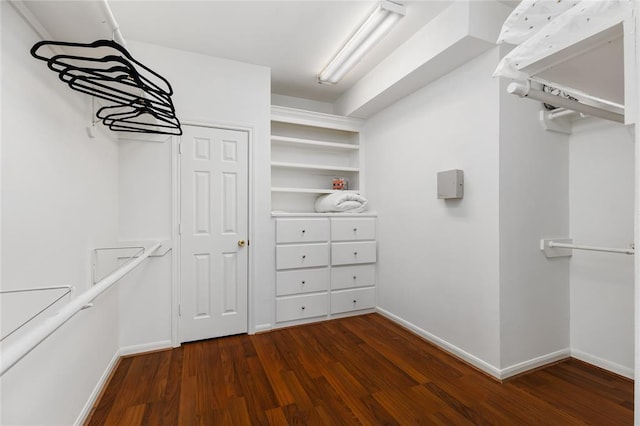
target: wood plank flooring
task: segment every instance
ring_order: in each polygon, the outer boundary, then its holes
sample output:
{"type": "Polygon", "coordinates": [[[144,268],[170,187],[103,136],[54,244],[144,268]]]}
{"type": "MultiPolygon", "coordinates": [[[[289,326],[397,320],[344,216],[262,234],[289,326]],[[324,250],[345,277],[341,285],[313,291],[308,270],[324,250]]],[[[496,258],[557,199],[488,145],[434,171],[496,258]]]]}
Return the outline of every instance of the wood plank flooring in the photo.
{"type": "Polygon", "coordinates": [[[580,424],[624,425],[633,423],[633,382],[575,360],[569,360],[501,384],[461,362],[380,315],[370,314],[284,329],[254,336],[240,335],[186,344],[179,348],[122,359],[86,424],[93,425],[408,425],[421,424],[448,425],[576,425],[580,424]]]}

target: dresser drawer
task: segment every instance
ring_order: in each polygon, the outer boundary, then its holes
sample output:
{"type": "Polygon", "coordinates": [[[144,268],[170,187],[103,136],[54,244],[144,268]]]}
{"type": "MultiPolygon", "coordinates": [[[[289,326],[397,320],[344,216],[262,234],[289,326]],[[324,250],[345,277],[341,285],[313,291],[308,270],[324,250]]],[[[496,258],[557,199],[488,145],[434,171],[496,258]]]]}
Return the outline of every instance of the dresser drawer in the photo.
{"type": "Polygon", "coordinates": [[[328,219],[276,219],[276,243],[316,242],[324,242],[329,240],[329,223],[328,219]]]}
{"type": "Polygon", "coordinates": [[[308,244],[294,245],[276,246],[276,267],[278,270],[285,269],[311,267],[328,266],[329,254],[328,243],[322,244],[308,244]]]}
{"type": "Polygon", "coordinates": [[[322,269],[309,269],[282,271],[277,272],[276,283],[276,295],[281,296],[302,293],[306,293],[322,291],[327,291],[329,288],[329,271],[327,267],[322,269]]]}
{"type": "Polygon", "coordinates": [[[366,242],[332,243],[331,247],[332,265],[356,264],[361,263],[372,263],[376,262],[376,241],[368,241],[366,242]]]}
{"type": "Polygon", "coordinates": [[[376,218],[331,218],[331,239],[334,241],[361,240],[372,240],[376,238],[376,218]]]}
{"type": "Polygon", "coordinates": [[[284,297],[276,299],[276,322],[288,321],[328,315],[328,293],[312,294],[308,295],[284,297]]]}
{"type": "Polygon", "coordinates": [[[376,277],[375,265],[371,264],[366,265],[350,266],[341,266],[332,268],[331,273],[331,289],[343,289],[357,287],[371,286],[375,285],[376,277]]]}
{"type": "Polygon", "coordinates": [[[334,314],[371,308],[375,307],[375,287],[364,288],[338,291],[331,293],[331,313],[334,314]]]}

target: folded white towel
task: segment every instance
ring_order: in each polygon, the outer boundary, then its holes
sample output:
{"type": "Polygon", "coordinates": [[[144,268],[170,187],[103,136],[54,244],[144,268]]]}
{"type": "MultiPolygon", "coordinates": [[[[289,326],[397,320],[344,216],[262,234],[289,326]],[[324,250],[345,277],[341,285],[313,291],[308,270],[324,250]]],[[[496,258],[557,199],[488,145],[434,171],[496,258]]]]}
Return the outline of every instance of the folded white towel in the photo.
{"type": "Polygon", "coordinates": [[[366,208],[368,202],[366,198],[355,192],[345,191],[341,191],[321,196],[316,199],[315,206],[316,212],[322,213],[333,212],[341,212],[356,213],[363,212],[366,208]]]}

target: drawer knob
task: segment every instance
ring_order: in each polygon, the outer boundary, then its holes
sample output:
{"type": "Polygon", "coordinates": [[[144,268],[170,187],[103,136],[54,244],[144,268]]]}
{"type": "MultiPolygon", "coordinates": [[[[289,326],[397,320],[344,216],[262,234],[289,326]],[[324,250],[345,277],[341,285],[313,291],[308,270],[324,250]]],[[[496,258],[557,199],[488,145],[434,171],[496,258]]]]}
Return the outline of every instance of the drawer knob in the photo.
{"type": "Polygon", "coordinates": [[[357,232],[357,228],[353,228],[353,231],[356,232],[357,232]]]}
{"type": "Polygon", "coordinates": [[[353,279],[356,280],[357,278],[357,276],[353,276],[353,279]]]}
{"type": "Polygon", "coordinates": [[[354,256],[357,256],[358,252],[356,252],[358,251],[354,252],[354,256]]]}
{"type": "Polygon", "coordinates": [[[304,281],[301,281],[302,286],[303,285],[307,282],[303,280],[304,281]]]}
{"type": "Polygon", "coordinates": [[[304,228],[302,231],[302,234],[305,234],[306,232],[306,231],[304,228]]]}
{"type": "Polygon", "coordinates": [[[353,302],[355,305],[357,302],[357,300],[354,299],[353,302]]]}
{"type": "Polygon", "coordinates": [[[306,257],[306,255],[302,255],[302,259],[305,259],[306,257]]]}
{"type": "Polygon", "coordinates": [[[302,306],[301,309],[304,310],[305,310],[305,306],[302,306]]]}

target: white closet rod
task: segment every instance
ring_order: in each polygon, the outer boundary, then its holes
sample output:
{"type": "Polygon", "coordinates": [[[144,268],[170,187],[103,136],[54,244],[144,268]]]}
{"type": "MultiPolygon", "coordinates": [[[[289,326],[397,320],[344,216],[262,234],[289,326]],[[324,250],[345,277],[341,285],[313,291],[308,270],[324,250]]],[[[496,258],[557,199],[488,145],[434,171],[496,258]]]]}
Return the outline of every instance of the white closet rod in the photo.
{"type": "Polygon", "coordinates": [[[161,247],[162,243],[156,243],[148,250],[146,250],[139,256],[115,271],[100,281],[63,307],[58,313],[44,321],[43,323],[18,339],[14,344],[1,351],[0,355],[0,377],[48,337],[80,311],[91,306],[94,299],[113,286],[115,283],[149,257],[152,253],[161,247]]]}
{"type": "Polygon", "coordinates": [[[101,0],[99,4],[112,30],[113,34],[113,39],[122,46],[126,48],[126,42],[123,37],[120,31],[119,26],[115,18],[109,5],[107,0],[101,0]]]}
{"type": "Polygon", "coordinates": [[[555,241],[548,241],[548,247],[553,248],[561,248],[582,250],[603,252],[618,253],[632,255],[636,252],[631,248],[627,249],[623,249],[603,247],[599,247],[580,245],[571,244],[554,242],[555,241]]]}
{"type": "Polygon", "coordinates": [[[584,104],[570,99],[558,96],[536,89],[532,88],[530,84],[526,84],[515,82],[508,84],[507,91],[508,93],[517,95],[521,97],[525,97],[556,106],[568,109],[591,116],[618,122],[624,123],[624,114],[614,112],[584,104]]]}

